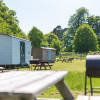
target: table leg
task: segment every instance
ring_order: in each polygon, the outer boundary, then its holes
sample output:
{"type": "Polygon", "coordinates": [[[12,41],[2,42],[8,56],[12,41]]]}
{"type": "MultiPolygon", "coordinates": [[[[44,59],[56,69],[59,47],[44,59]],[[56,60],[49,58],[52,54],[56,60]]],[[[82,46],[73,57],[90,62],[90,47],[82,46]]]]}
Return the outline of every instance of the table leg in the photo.
{"type": "Polygon", "coordinates": [[[49,69],[52,69],[50,65],[47,65],[51,68],[49,69]]]}
{"type": "Polygon", "coordinates": [[[71,92],[67,85],[64,83],[64,80],[62,80],[54,85],[56,86],[56,87],[64,99],[65,100],[74,100],[74,97],[71,92]]]}
{"type": "Polygon", "coordinates": [[[41,64],[40,67],[40,71],[42,67],[42,66],[41,64]]]}
{"type": "Polygon", "coordinates": [[[45,70],[47,70],[46,66],[44,65],[45,70]]]}
{"type": "Polygon", "coordinates": [[[40,66],[40,71],[42,67],[46,68],[44,69],[47,70],[45,64],[43,62],[40,66]]]}
{"type": "Polygon", "coordinates": [[[32,65],[31,63],[30,69],[32,72],[32,65]]]}
{"type": "Polygon", "coordinates": [[[35,68],[34,69],[35,71],[37,66],[38,68],[37,70],[39,70],[39,67],[40,67],[37,63],[35,67],[34,65],[35,68]]]}
{"type": "Polygon", "coordinates": [[[37,64],[33,67],[35,67],[34,69],[35,71],[37,66],[38,68],[38,64],[37,64]]]}
{"type": "Polygon", "coordinates": [[[38,69],[36,70],[40,70],[40,65],[38,65],[38,69]]]}

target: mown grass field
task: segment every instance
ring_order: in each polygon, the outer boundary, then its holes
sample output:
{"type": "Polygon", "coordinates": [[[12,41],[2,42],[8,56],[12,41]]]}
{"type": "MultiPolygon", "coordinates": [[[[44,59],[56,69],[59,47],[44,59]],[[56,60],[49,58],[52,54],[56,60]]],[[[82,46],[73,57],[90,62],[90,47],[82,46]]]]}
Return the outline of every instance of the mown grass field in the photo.
{"type": "MultiPolygon", "coordinates": [[[[71,62],[64,62],[62,63],[61,61],[53,63],[52,69],[50,71],[68,71],[68,74],[65,78],[65,82],[70,89],[73,94],[75,97],[75,98],[79,95],[84,95],[85,79],[85,73],[86,67],[85,63],[86,65],[86,60],[73,60],[72,64],[71,62]]],[[[57,87],[53,86],[51,87],[50,87],[46,90],[38,95],[39,98],[62,98],[60,94],[56,88],[57,87]]],[[[93,79],[93,86],[100,87],[100,80],[99,78],[95,79],[97,78],[93,79]]],[[[87,84],[87,90],[91,89],[90,88],[89,78],[88,77],[87,84]]],[[[21,68],[18,70],[29,70],[29,68],[21,68]]],[[[32,71],[38,71],[36,70],[32,69],[34,70],[32,71]]],[[[100,94],[94,94],[96,95],[100,95],[100,94]]],[[[45,69],[44,71],[46,71],[45,69]]],[[[48,71],[50,70],[46,70],[48,71]]],[[[90,95],[89,93],[88,95],[90,95]]]]}
{"type": "MultiPolygon", "coordinates": [[[[65,82],[70,89],[73,94],[75,97],[75,98],[79,95],[84,95],[85,78],[85,67],[86,69],[85,64],[86,61],[84,60],[75,60],[71,63],[72,62],[66,62],[68,63],[64,62],[62,63],[61,61],[57,62],[54,63],[51,71],[67,71],[69,72],[67,76],[65,78],[65,82]]],[[[53,87],[48,87],[50,88],[46,90],[38,95],[38,97],[45,98],[62,98],[55,86],[51,86],[53,87]]],[[[93,79],[93,86],[100,86],[100,79],[93,79]]],[[[88,89],[87,90],[91,89],[90,88],[89,79],[88,77],[87,85],[88,89]]],[[[89,93],[88,95],[90,95],[89,93]]]]}

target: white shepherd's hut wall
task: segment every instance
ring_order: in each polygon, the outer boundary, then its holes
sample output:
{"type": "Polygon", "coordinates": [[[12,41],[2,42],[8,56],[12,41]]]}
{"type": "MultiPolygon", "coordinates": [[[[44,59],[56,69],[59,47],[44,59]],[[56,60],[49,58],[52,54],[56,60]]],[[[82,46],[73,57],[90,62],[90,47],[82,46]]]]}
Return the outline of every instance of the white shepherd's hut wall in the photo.
{"type": "Polygon", "coordinates": [[[31,42],[30,41],[22,40],[21,40],[17,38],[13,38],[12,40],[13,40],[12,44],[13,48],[12,46],[13,51],[12,49],[13,56],[11,57],[13,57],[12,60],[13,61],[12,64],[20,64],[20,42],[24,42],[25,44],[25,63],[29,64],[30,63],[31,55],[31,42]],[[16,44],[16,45],[15,46],[15,44],[16,44]]]}
{"type": "Polygon", "coordinates": [[[30,41],[26,41],[25,44],[25,62],[28,64],[30,64],[30,60],[28,59],[31,59],[31,42],[30,41]]]}
{"type": "Polygon", "coordinates": [[[12,64],[20,64],[20,39],[14,38],[12,38],[12,64]]]}
{"type": "Polygon", "coordinates": [[[10,37],[6,35],[0,35],[0,65],[3,65],[7,63],[7,64],[11,64],[12,62],[12,41],[11,37],[10,37]]]}
{"type": "Polygon", "coordinates": [[[27,64],[25,63],[29,64],[30,63],[31,55],[31,41],[15,37],[10,35],[5,34],[1,34],[0,32],[0,65],[12,65],[27,64]]]}

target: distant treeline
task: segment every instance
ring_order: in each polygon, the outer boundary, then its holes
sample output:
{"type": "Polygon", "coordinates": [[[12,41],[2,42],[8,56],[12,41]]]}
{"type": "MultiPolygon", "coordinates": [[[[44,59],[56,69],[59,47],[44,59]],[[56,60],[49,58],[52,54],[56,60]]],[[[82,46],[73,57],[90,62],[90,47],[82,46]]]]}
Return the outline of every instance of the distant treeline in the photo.
{"type": "Polygon", "coordinates": [[[37,47],[46,47],[55,48],[57,50],[57,54],[59,54],[59,52],[67,51],[68,52],[73,52],[71,51],[78,52],[85,52],[94,51],[98,51],[100,47],[100,16],[96,16],[94,15],[90,16],[89,11],[89,10],[83,7],[82,7],[75,11],[77,12],[71,16],[68,22],[68,29],[67,27],[63,29],[62,29],[60,25],[59,25],[51,31],[51,32],[44,35],[38,28],[34,26],[34,22],[33,25],[34,27],[31,29],[30,30],[27,35],[21,30],[18,24],[19,24],[19,22],[17,18],[16,13],[14,10],[10,10],[3,2],[3,1],[0,0],[0,33],[3,33],[11,35],[22,38],[31,40],[32,42],[32,48],[37,47]],[[87,43],[91,43],[87,45],[83,43],[86,41],[93,41],[92,45],[91,42],[87,42],[87,43]],[[79,31],[83,29],[85,30],[81,31],[79,31]],[[86,38],[89,35],[89,36],[86,40],[86,38]],[[80,37],[77,36],[81,35],[80,36],[80,37]],[[93,38],[93,39],[90,38],[94,37],[93,38]],[[82,25],[85,24],[87,25],[82,25]],[[84,37],[85,37],[85,38],[81,38],[84,37]],[[79,38],[78,40],[76,39],[79,38]],[[96,37],[95,35],[96,33],[96,37]],[[90,45],[92,46],[89,46],[90,45]],[[94,48],[96,49],[93,49],[94,48]]]}

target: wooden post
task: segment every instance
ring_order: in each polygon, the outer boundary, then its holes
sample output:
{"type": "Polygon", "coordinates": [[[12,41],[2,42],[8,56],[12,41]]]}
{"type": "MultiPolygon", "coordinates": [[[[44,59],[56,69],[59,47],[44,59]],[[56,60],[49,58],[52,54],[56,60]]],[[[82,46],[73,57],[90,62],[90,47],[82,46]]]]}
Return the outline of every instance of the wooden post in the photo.
{"type": "Polygon", "coordinates": [[[65,100],[74,100],[74,97],[71,92],[67,85],[64,83],[64,80],[61,80],[61,81],[55,84],[55,85],[61,94],[64,99],[65,100]]]}

